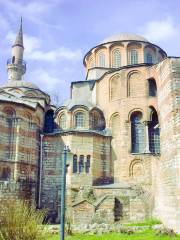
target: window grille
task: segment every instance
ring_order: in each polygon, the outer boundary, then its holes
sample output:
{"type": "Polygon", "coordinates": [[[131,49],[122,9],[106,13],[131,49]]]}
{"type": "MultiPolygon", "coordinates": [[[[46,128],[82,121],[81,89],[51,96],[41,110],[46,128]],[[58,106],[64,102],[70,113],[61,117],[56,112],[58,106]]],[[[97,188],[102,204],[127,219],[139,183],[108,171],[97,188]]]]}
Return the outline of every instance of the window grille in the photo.
{"type": "Polygon", "coordinates": [[[60,127],[61,129],[65,129],[66,127],[66,118],[65,114],[62,114],[60,117],[60,122],[59,120],[60,127]]]}
{"type": "Polygon", "coordinates": [[[146,55],[146,63],[152,64],[153,63],[153,59],[152,54],[148,53],[146,55]]]}
{"type": "Polygon", "coordinates": [[[142,114],[140,113],[134,113],[131,118],[131,134],[132,148],[132,152],[135,153],[144,153],[145,147],[145,127],[143,123],[141,123],[142,114]]]}
{"type": "Polygon", "coordinates": [[[113,67],[116,68],[120,67],[121,65],[121,58],[120,51],[117,49],[116,48],[113,52],[113,67]]]}
{"type": "Polygon", "coordinates": [[[131,50],[131,64],[138,64],[138,54],[136,50],[131,50]]]}
{"type": "Polygon", "coordinates": [[[100,52],[99,55],[99,67],[105,67],[105,54],[102,52],[100,52]]]}
{"type": "Polygon", "coordinates": [[[149,146],[150,152],[151,152],[155,154],[159,154],[160,152],[160,130],[159,126],[158,117],[156,112],[155,110],[152,114],[152,120],[149,124],[149,146]]]}
{"type": "Polygon", "coordinates": [[[85,120],[84,113],[80,112],[79,112],[75,114],[75,127],[78,127],[76,128],[80,127],[84,127],[85,125],[85,120]]]}

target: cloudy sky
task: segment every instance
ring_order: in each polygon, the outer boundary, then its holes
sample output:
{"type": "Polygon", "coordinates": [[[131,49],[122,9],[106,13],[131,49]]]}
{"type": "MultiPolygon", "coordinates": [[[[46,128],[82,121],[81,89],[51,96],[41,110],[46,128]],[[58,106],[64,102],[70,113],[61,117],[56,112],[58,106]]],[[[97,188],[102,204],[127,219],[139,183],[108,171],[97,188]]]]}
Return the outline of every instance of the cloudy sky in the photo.
{"type": "Polygon", "coordinates": [[[150,41],[160,46],[171,56],[180,56],[180,0],[153,0],[149,1],[141,0],[46,0],[0,0],[0,84],[4,83],[7,79],[6,66],[6,61],[11,55],[11,47],[15,37],[19,24],[21,15],[23,18],[24,40],[25,50],[25,59],[27,63],[27,71],[25,76],[25,80],[35,83],[43,90],[53,95],[59,95],[62,101],[69,97],[70,82],[84,80],[85,74],[82,62],[83,57],[88,50],[102,41],[106,37],[122,32],[127,32],[139,34],[145,37],[150,41]]]}

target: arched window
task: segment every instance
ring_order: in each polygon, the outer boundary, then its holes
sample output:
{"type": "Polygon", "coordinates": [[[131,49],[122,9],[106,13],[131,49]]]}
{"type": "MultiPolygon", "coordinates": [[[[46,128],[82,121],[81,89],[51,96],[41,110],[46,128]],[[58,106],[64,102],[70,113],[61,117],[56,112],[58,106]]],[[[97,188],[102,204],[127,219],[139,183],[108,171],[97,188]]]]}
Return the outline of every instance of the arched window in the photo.
{"type": "Polygon", "coordinates": [[[52,133],[54,129],[54,111],[52,110],[48,110],[45,115],[45,119],[44,130],[46,133],[52,133]]]}
{"type": "Polygon", "coordinates": [[[145,149],[145,131],[144,124],[141,123],[142,115],[142,113],[140,112],[134,112],[131,116],[131,139],[132,153],[143,153],[145,149]]]}
{"type": "Polygon", "coordinates": [[[138,55],[137,50],[133,49],[134,50],[131,50],[130,54],[131,64],[138,64],[138,55]]]}
{"type": "Polygon", "coordinates": [[[112,133],[112,135],[115,139],[119,134],[120,121],[120,117],[118,113],[114,114],[111,118],[111,124],[110,122],[112,133]]]}
{"type": "Polygon", "coordinates": [[[7,147],[6,145],[5,157],[9,160],[13,158],[13,148],[14,132],[13,134],[14,128],[14,121],[15,113],[14,109],[10,108],[6,108],[2,111],[5,113],[6,117],[6,121],[7,133],[6,137],[7,139],[6,138],[7,147]]]}
{"type": "Polygon", "coordinates": [[[112,77],[110,81],[110,99],[112,100],[116,100],[120,98],[121,93],[120,82],[121,80],[119,75],[116,75],[112,77]]]}
{"type": "Polygon", "coordinates": [[[157,113],[155,109],[153,109],[152,112],[151,122],[149,124],[149,148],[150,152],[157,154],[161,153],[160,152],[160,131],[158,117],[157,113]]]}
{"type": "Polygon", "coordinates": [[[92,156],[88,155],[87,156],[85,168],[86,168],[86,173],[89,173],[90,169],[90,157],[92,156]]]}
{"type": "Polygon", "coordinates": [[[149,96],[150,96],[154,97],[157,96],[157,90],[156,81],[154,79],[150,79],[148,80],[149,92],[149,96]]]}
{"type": "Polygon", "coordinates": [[[80,173],[84,172],[84,155],[80,155],[79,162],[79,173],[80,173]]]}
{"type": "Polygon", "coordinates": [[[83,112],[77,112],[75,115],[75,127],[77,128],[81,128],[85,126],[85,116],[83,112]]]}
{"type": "Polygon", "coordinates": [[[100,52],[98,56],[99,60],[99,67],[105,67],[105,56],[104,52],[100,52]]]}
{"type": "Polygon", "coordinates": [[[146,57],[145,62],[151,64],[153,63],[153,59],[152,54],[148,53],[146,53],[146,57]]]}
{"type": "Polygon", "coordinates": [[[73,158],[73,173],[77,173],[77,155],[74,155],[73,158]]]}
{"type": "Polygon", "coordinates": [[[66,127],[66,115],[64,114],[62,114],[59,119],[59,125],[61,129],[65,129],[66,127]]]}
{"type": "Polygon", "coordinates": [[[113,63],[113,67],[116,68],[120,67],[121,65],[121,57],[119,49],[115,49],[113,52],[113,59],[112,57],[113,63]]]}

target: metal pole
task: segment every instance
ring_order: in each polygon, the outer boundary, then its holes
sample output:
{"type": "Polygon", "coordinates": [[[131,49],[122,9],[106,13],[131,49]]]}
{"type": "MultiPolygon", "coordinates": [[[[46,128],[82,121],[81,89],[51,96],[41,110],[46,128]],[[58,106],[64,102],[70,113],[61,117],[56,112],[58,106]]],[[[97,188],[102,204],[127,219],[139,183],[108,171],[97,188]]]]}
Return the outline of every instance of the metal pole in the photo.
{"type": "Polygon", "coordinates": [[[64,235],[65,219],[65,199],[66,183],[66,170],[67,154],[68,148],[66,145],[64,148],[63,155],[64,153],[64,158],[62,164],[62,173],[61,194],[61,232],[60,236],[61,236],[60,240],[64,240],[64,235]]]}

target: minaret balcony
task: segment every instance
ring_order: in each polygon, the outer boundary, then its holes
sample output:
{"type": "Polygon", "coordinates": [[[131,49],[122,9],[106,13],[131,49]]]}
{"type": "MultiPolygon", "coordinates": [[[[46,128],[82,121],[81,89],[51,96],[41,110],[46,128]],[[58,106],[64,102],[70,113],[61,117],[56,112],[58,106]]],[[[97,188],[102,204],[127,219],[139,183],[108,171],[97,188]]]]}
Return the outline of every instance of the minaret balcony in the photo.
{"type": "Polygon", "coordinates": [[[7,60],[7,65],[13,64],[16,65],[22,65],[26,70],[26,62],[24,60],[15,58],[16,59],[10,58],[7,60]]]}

